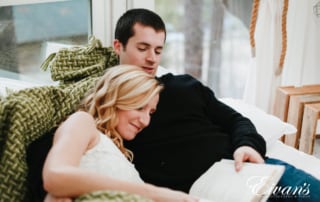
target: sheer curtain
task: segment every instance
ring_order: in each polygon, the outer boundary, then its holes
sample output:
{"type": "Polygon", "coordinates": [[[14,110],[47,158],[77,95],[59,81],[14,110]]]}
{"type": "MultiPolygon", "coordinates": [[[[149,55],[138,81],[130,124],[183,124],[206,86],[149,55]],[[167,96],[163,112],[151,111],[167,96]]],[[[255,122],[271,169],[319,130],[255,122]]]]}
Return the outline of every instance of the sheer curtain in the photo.
{"type": "Polygon", "coordinates": [[[310,0],[306,1],[289,1],[287,30],[288,28],[288,46],[282,79],[282,85],[303,85],[320,83],[320,0],[310,0]]]}
{"type": "Polygon", "coordinates": [[[248,102],[257,106],[267,112],[272,112],[275,93],[278,86],[282,85],[303,85],[320,83],[320,54],[319,56],[320,48],[320,0],[300,1],[289,1],[286,26],[287,34],[287,45],[285,58],[283,68],[281,74],[277,74],[282,45],[281,30],[281,25],[282,13],[284,1],[265,0],[261,0],[259,6],[259,10],[255,33],[256,55],[252,60],[248,78],[245,88],[243,99],[248,102]]]}
{"type": "Polygon", "coordinates": [[[250,13],[252,0],[185,0],[155,0],[155,11],[164,19],[167,29],[167,34],[166,43],[162,56],[161,65],[169,70],[179,74],[184,73],[190,74],[201,81],[212,89],[217,97],[229,97],[241,99],[243,95],[244,88],[250,60],[250,48],[248,26],[250,23],[250,13]]]}
{"type": "Polygon", "coordinates": [[[280,57],[281,45],[281,25],[282,1],[267,0],[263,0],[259,2],[258,16],[255,31],[255,55],[252,59],[243,99],[247,102],[260,108],[267,112],[270,112],[272,106],[271,105],[276,87],[280,84],[280,76],[276,74],[280,57]]]}

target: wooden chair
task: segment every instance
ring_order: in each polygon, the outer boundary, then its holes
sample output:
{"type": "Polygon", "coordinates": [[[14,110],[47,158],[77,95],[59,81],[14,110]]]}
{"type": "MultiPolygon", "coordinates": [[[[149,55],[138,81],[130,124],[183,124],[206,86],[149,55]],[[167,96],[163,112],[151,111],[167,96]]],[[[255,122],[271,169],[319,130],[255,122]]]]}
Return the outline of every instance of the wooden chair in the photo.
{"type": "Polygon", "coordinates": [[[308,94],[306,95],[296,95],[290,96],[289,106],[288,113],[287,122],[293,125],[297,128],[297,132],[294,134],[286,135],[284,139],[285,144],[289,145],[297,149],[299,148],[299,141],[301,134],[301,130],[304,112],[305,105],[308,104],[316,103],[320,103],[320,94],[308,94]]]}
{"type": "Polygon", "coordinates": [[[299,150],[309,154],[313,154],[315,140],[317,135],[318,132],[319,134],[318,125],[319,121],[320,123],[320,102],[316,103],[310,104],[305,104],[304,111],[303,120],[302,124],[300,141],[299,146],[299,150]]]}
{"type": "Polygon", "coordinates": [[[298,87],[292,86],[282,86],[278,88],[275,96],[275,100],[273,108],[273,114],[285,122],[291,123],[293,125],[297,128],[297,133],[293,135],[288,136],[284,136],[280,139],[284,142],[296,148],[298,148],[299,141],[298,140],[300,135],[302,119],[303,112],[304,108],[303,106],[308,103],[315,103],[319,101],[320,95],[320,84],[315,85],[306,85],[298,87]]]}

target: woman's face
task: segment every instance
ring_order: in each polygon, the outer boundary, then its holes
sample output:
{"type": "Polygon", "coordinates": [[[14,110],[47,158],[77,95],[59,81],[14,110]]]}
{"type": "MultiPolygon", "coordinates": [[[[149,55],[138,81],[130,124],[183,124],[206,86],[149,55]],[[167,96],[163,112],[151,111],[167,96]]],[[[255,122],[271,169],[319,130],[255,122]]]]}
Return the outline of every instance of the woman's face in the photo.
{"type": "Polygon", "coordinates": [[[119,109],[117,112],[119,121],[117,126],[116,129],[120,135],[121,135],[124,140],[130,140],[134,139],[137,134],[138,133],[144,128],[149,125],[150,119],[150,115],[155,112],[157,104],[159,100],[159,94],[157,94],[151,99],[149,103],[143,107],[138,109],[132,110],[123,110],[119,109]]]}

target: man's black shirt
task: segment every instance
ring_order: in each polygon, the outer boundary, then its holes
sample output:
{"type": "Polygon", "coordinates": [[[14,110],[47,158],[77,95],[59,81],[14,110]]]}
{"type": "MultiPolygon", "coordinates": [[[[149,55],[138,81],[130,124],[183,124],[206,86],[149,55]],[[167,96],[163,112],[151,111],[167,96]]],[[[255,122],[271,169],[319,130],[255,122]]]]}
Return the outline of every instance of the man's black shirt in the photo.
{"type": "Polygon", "coordinates": [[[158,79],[164,84],[164,89],[161,93],[156,112],[151,117],[150,125],[137,135],[133,141],[125,142],[125,146],[134,153],[134,163],[142,178],[146,182],[153,184],[172,188],[188,192],[193,182],[211,166],[215,162],[225,158],[232,158],[234,150],[240,146],[251,146],[264,157],[266,150],[266,145],[263,137],[259,135],[251,121],[217,99],[212,91],[200,82],[189,75],[178,75],[166,74],[158,79]]]}

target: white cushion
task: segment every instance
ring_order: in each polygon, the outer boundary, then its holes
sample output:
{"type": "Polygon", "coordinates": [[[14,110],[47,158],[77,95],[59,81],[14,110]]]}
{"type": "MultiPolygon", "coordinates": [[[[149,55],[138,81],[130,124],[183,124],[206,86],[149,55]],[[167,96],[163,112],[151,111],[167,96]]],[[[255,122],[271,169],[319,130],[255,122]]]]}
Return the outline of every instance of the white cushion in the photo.
{"type": "Polygon", "coordinates": [[[172,71],[167,69],[164,67],[159,65],[157,70],[156,75],[157,77],[161,77],[161,76],[169,73],[176,74],[176,73],[172,71]]]}
{"type": "Polygon", "coordinates": [[[240,113],[251,120],[255,126],[259,134],[263,136],[267,144],[267,149],[271,147],[281,136],[285,134],[288,135],[296,133],[297,129],[292,125],[288,123],[284,122],[275,116],[267,113],[257,107],[250,105],[239,99],[227,98],[221,98],[220,100],[240,113]]]}
{"type": "Polygon", "coordinates": [[[8,89],[13,91],[17,91],[26,88],[28,88],[36,86],[40,86],[40,84],[38,83],[34,83],[20,80],[12,79],[1,77],[0,78],[0,96],[5,97],[7,95],[7,91],[8,89]]]}

